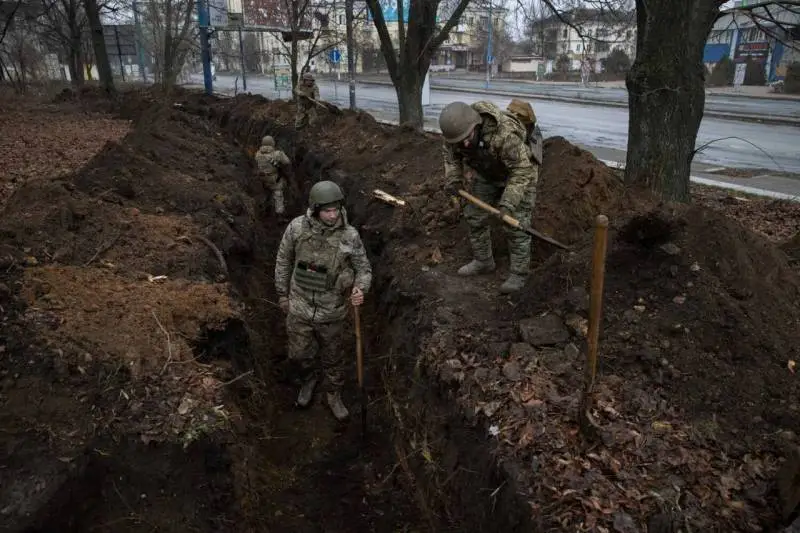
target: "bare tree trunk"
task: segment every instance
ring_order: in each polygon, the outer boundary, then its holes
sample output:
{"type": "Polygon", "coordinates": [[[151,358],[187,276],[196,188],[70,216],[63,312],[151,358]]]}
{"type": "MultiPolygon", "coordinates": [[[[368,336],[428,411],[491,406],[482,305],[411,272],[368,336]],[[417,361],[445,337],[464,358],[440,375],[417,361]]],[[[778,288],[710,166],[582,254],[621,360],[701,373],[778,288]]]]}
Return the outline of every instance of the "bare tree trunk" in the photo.
{"type": "Polygon", "coordinates": [[[113,94],[115,90],[113,77],[107,53],[103,30],[99,14],[99,9],[97,0],[85,0],[85,6],[91,30],[93,46],[100,80],[103,87],[108,94],[113,94]]]}
{"type": "Polygon", "coordinates": [[[688,202],[691,165],[698,131],[703,115],[705,97],[704,80],[705,70],[702,62],[703,50],[721,1],[711,0],[637,0],[637,56],[625,80],[629,95],[629,134],[625,180],[628,185],[647,187],[667,200],[688,202]]]}

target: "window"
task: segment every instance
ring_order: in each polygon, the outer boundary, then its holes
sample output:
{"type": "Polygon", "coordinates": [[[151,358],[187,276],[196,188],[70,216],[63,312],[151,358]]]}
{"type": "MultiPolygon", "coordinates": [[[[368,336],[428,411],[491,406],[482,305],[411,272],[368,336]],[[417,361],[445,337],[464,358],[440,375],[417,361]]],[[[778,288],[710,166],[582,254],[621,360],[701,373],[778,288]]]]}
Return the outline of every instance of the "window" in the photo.
{"type": "Polygon", "coordinates": [[[566,39],[568,36],[568,29],[564,29],[562,32],[562,38],[566,39]]]}
{"type": "Polygon", "coordinates": [[[345,23],[345,15],[341,15],[340,13],[339,18],[339,25],[344,25],[345,23]]]}
{"type": "Polygon", "coordinates": [[[629,29],[626,33],[626,40],[629,41],[632,39],[632,34],[634,33],[630,30],[629,29]]]}

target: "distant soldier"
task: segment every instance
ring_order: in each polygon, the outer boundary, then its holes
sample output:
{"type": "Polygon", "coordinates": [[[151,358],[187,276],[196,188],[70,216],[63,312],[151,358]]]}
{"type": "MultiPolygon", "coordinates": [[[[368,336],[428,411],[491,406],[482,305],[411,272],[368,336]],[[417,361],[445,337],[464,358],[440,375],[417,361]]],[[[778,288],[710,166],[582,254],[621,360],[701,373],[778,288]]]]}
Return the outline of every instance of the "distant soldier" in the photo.
{"type": "Polygon", "coordinates": [[[335,182],[322,181],[315,184],[310,191],[310,205],[305,215],[293,219],[285,231],[279,247],[275,269],[275,282],[281,308],[287,313],[288,354],[290,359],[299,363],[302,383],[297,400],[298,406],[305,407],[310,403],[319,377],[319,364],[314,360],[320,355],[324,388],[328,405],[337,420],[345,420],[350,414],[341,399],[343,348],[343,337],[348,301],[355,306],[361,305],[371,285],[372,270],[358,231],[348,223],[341,190],[335,182]]]}
{"type": "Polygon", "coordinates": [[[319,100],[320,96],[319,89],[311,72],[305,72],[301,77],[301,81],[295,90],[296,97],[296,115],[295,128],[298,130],[303,128],[307,125],[311,124],[316,120],[317,112],[316,107],[318,104],[314,102],[319,100]]]}
{"type": "MultiPolygon", "coordinates": [[[[533,163],[527,141],[527,131],[519,120],[489,102],[480,101],[471,105],[461,102],[453,102],[444,108],[438,121],[444,138],[444,161],[446,180],[451,188],[462,187],[471,180],[473,194],[485,202],[494,205],[526,226],[530,224],[538,176],[538,166],[533,163]]],[[[474,260],[458,269],[458,275],[471,276],[495,271],[488,212],[470,204],[465,207],[465,217],[470,229],[470,238],[474,260]]],[[[522,290],[530,270],[531,237],[526,232],[506,226],[510,259],[510,275],[500,288],[504,294],[522,290]]]]}
{"type": "Polygon", "coordinates": [[[284,199],[285,179],[291,166],[291,162],[284,152],[276,148],[273,136],[265,136],[262,140],[262,144],[255,156],[256,161],[260,175],[264,181],[265,186],[272,191],[274,210],[277,215],[282,215],[285,210],[284,199]]]}

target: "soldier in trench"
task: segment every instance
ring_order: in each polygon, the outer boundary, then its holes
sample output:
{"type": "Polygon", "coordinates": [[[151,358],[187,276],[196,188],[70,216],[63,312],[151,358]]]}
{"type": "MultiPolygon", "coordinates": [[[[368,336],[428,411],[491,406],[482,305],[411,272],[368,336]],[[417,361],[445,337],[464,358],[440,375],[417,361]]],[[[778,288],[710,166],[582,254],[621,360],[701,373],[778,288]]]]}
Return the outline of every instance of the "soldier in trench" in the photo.
{"type": "Polygon", "coordinates": [[[348,302],[354,306],[360,306],[371,285],[372,269],[358,231],[348,223],[343,194],[336,182],[320,181],[311,188],[307,213],[291,221],[284,233],[279,247],[275,269],[275,282],[281,308],[287,313],[288,356],[299,367],[301,384],[296,404],[305,408],[311,401],[320,377],[328,405],[337,420],[343,421],[350,415],[341,398],[341,389],[343,382],[343,336],[348,302]]]}
{"type": "Polygon", "coordinates": [[[284,152],[276,148],[274,138],[270,136],[263,137],[261,146],[255,155],[255,160],[260,174],[266,187],[272,191],[273,205],[276,215],[283,215],[285,211],[284,191],[286,182],[286,177],[291,166],[291,162],[284,152]]]}
{"type": "MultiPolygon", "coordinates": [[[[536,186],[538,179],[538,163],[533,159],[527,140],[528,135],[525,127],[513,113],[505,112],[490,102],[480,101],[471,105],[461,102],[453,102],[444,108],[438,121],[445,141],[443,150],[446,180],[451,193],[457,194],[456,190],[471,182],[473,195],[496,207],[503,213],[511,216],[524,225],[529,225],[535,200],[536,186]]],[[[471,276],[493,272],[496,267],[493,255],[488,213],[470,203],[465,207],[464,216],[468,224],[473,260],[458,270],[458,275],[471,276]]],[[[526,232],[506,226],[510,259],[510,274],[500,288],[501,293],[513,293],[523,288],[530,270],[531,238],[526,232]]]]}
{"type": "Polygon", "coordinates": [[[301,77],[301,81],[295,89],[296,99],[296,114],[295,127],[298,131],[306,126],[313,124],[316,119],[317,113],[316,107],[318,104],[314,101],[319,101],[320,96],[319,89],[311,72],[304,72],[301,77]]]}

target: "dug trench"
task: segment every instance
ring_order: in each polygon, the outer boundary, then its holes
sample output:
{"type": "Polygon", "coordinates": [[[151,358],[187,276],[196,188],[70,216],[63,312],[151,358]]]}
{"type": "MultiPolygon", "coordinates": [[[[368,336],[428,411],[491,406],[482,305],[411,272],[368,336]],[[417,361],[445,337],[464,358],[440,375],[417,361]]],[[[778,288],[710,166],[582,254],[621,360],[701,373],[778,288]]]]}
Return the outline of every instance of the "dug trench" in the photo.
{"type": "MultiPolygon", "coordinates": [[[[432,328],[432,315],[420,312],[425,285],[399,283],[392,270],[391,247],[380,229],[364,229],[363,236],[374,265],[374,286],[363,312],[367,359],[368,433],[362,441],[354,378],[345,392],[354,416],[350,424],[338,425],[319,401],[304,411],[293,408],[296,389],[285,356],[285,334],[272,283],[274,256],[285,225],[268,214],[269,200],[241,146],[226,143],[214,123],[171,108],[145,92],[129,94],[117,114],[133,123],[129,135],[108,145],[82,168],[57,180],[27,183],[9,201],[3,226],[4,279],[2,345],[3,452],[0,497],[4,531],[396,531],[495,530],[499,517],[521,525],[528,514],[508,491],[481,435],[461,425],[451,407],[414,375],[421,337],[432,328]],[[447,466],[431,454],[448,448],[447,466]],[[469,472],[467,487],[458,470],[469,472]]],[[[295,146],[295,188],[289,194],[289,212],[302,212],[310,183],[327,174],[328,155],[296,141],[273,123],[263,127],[276,135],[282,147],[295,146]]],[[[375,221],[376,208],[354,193],[347,205],[358,227],[375,221]]],[[[332,171],[346,189],[356,188],[352,177],[332,171]]],[[[348,376],[355,376],[354,349],[346,355],[348,376]]]]}
{"type": "MultiPolygon", "coordinates": [[[[438,138],[411,130],[381,126],[365,114],[323,115],[316,130],[292,135],[293,106],[250,96],[223,100],[185,93],[161,105],[147,94],[133,94],[122,111],[134,119],[134,131],[68,179],[14,195],[1,234],[10,260],[3,305],[13,301],[13,317],[3,323],[3,463],[0,504],[8,531],[567,531],[732,531],[777,531],[784,522],[772,481],[787,452],[796,444],[798,386],[785,364],[797,358],[798,282],[784,255],[762,237],[705,207],[673,208],[623,194],[613,171],[562,139],[548,139],[535,223],[537,228],[575,245],[567,255],[537,245],[532,283],[518,296],[504,299],[496,292],[503,273],[465,281],[452,274],[470,256],[465,229],[458,225],[460,206],[443,193],[438,138]],[[285,360],[285,336],[272,285],[274,254],[285,224],[267,214],[268,201],[247,155],[266,132],[295,160],[289,212],[302,213],[310,184],[327,176],[344,186],[351,222],[360,230],[374,267],[374,285],[364,310],[369,409],[367,442],[360,442],[357,392],[351,379],[345,395],[354,417],[340,427],[318,401],[306,412],[292,408],[296,389],[285,360]],[[603,439],[588,446],[577,435],[575,420],[582,363],[578,348],[585,334],[589,228],[596,212],[612,214],[604,355],[595,414],[603,439]],[[96,296],[81,301],[76,292],[96,292],[119,323],[112,342],[104,343],[96,296]],[[404,210],[371,198],[374,187],[405,198],[404,210]],[[28,206],[32,197],[60,207],[44,217],[28,206]],[[225,267],[196,235],[205,235],[224,254],[225,267]],[[16,221],[23,219],[50,234],[48,242],[16,221]],[[146,356],[119,349],[120,342],[153,353],[146,356]],[[122,222],[101,231],[97,221],[121,217],[122,222]],[[128,328],[119,307],[137,318],[128,328]],[[76,321],[95,326],[90,335],[76,321]]],[[[354,377],[354,350],[349,349],[347,374],[354,377]]]]}

